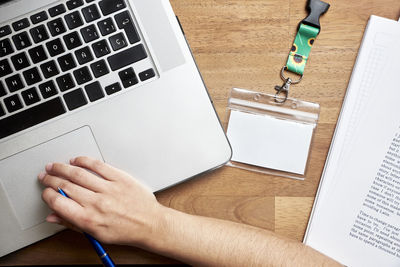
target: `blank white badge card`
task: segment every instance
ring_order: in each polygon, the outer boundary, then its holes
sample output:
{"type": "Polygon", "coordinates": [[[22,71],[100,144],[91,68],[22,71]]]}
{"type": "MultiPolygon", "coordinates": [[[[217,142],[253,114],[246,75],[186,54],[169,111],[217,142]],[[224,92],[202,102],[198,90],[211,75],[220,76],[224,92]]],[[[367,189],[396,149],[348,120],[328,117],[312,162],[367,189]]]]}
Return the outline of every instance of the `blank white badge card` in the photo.
{"type": "Polygon", "coordinates": [[[259,115],[232,110],[230,116],[227,134],[232,146],[233,152],[232,161],[270,169],[303,175],[305,174],[313,133],[315,125],[280,119],[265,115],[259,115]]]}

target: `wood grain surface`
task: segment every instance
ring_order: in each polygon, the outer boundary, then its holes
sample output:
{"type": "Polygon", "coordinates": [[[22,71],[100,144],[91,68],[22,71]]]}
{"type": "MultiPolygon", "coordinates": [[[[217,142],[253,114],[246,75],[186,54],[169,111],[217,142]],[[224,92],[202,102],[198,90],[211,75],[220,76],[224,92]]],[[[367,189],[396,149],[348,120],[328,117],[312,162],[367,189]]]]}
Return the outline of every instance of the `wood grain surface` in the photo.
{"type": "MultiPolygon", "coordinates": [[[[157,194],[158,200],[165,205],[188,213],[219,218],[252,225],[277,232],[282,235],[302,241],[311,209],[353,66],[369,16],[373,14],[397,20],[400,14],[400,0],[330,0],[331,8],[321,21],[322,31],[313,47],[303,82],[292,88],[291,96],[299,99],[320,103],[321,107],[321,115],[311,156],[311,164],[309,174],[305,181],[298,181],[265,175],[227,167],[222,168],[157,194]]],[[[220,117],[224,121],[229,92],[232,87],[245,88],[266,93],[274,93],[273,86],[282,83],[279,77],[280,68],[286,63],[287,56],[296,33],[297,25],[306,15],[304,0],[171,0],[175,12],[179,17],[187,38],[220,117]]],[[[9,255],[0,259],[0,265],[59,264],[89,264],[98,263],[97,257],[82,235],[69,231],[64,231],[52,237],[9,255]]],[[[134,248],[117,246],[106,246],[116,263],[175,263],[173,260],[134,248]]]]}

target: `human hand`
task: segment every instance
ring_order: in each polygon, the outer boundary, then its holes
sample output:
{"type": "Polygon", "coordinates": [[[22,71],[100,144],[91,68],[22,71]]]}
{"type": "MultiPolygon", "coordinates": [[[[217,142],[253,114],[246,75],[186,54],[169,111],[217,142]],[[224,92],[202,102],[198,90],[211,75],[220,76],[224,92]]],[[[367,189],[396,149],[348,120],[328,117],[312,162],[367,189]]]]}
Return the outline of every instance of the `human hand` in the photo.
{"type": "Polygon", "coordinates": [[[70,165],[58,163],[51,163],[46,166],[46,172],[39,174],[38,179],[46,188],[42,194],[42,198],[54,212],[46,218],[47,222],[62,224],[71,228],[76,228],[90,234],[101,242],[128,245],[133,245],[143,247],[150,246],[151,237],[159,227],[164,207],[159,204],[151,191],[126,173],[100,161],[85,157],[79,157],[70,161],[70,165]],[[71,199],[66,198],[58,193],[58,188],[62,189],[71,199]]]}

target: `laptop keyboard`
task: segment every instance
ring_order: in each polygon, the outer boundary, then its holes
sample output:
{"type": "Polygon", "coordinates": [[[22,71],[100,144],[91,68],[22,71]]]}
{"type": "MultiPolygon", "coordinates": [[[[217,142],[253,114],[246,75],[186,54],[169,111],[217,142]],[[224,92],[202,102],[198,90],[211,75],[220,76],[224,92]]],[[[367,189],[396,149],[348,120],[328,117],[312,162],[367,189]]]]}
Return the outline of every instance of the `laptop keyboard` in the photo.
{"type": "Polygon", "coordinates": [[[151,58],[129,7],[125,0],[70,0],[56,3],[49,7],[43,8],[0,27],[0,139],[1,139],[49,120],[108,99],[113,96],[151,81],[157,78],[155,65],[151,58]]]}

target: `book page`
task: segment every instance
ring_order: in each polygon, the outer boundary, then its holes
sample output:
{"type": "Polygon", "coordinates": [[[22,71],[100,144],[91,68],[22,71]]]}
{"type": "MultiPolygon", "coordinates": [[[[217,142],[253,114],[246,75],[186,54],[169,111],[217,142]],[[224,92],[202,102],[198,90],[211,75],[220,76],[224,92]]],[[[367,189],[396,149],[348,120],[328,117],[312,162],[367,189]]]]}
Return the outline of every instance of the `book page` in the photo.
{"type": "MultiPolygon", "coordinates": [[[[397,51],[397,48],[393,48],[393,42],[385,42],[384,46],[376,46],[380,29],[385,28],[392,30],[393,26],[393,22],[376,16],[371,16],[366,28],[362,43],[361,43],[359,52],[349,84],[332,142],[320,184],[313,210],[310,218],[311,222],[314,213],[318,213],[319,206],[323,205],[324,199],[331,191],[331,186],[335,187],[337,183],[337,179],[333,179],[341,169],[342,166],[341,161],[351,147],[351,143],[355,137],[354,132],[358,127],[360,118],[369,107],[368,101],[379,78],[384,72],[385,63],[392,55],[391,50],[397,51]],[[370,81],[373,76],[373,82],[370,81]]],[[[308,232],[312,230],[312,223],[310,223],[305,236],[306,241],[308,232]]]]}
{"type": "Polygon", "coordinates": [[[330,192],[325,192],[326,187],[331,192],[331,186],[337,186],[337,179],[333,179],[341,170],[343,164],[340,164],[343,159],[352,147],[352,143],[357,137],[354,133],[358,127],[360,119],[366,111],[370,108],[373,92],[380,81],[381,76],[388,70],[387,62],[398,49],[397,36],[392,34],[382,33],[381,29],[385,29],[389,32],[395,32],[398,25],[387,19],[375,16],[371,16],[367,26],[350,82],[349,86],[338,122],[338,125],[332,142],[332,146],[329,152],[320,187],[318,194],[318,203],[315,205],[313,213],[317,210],[319,204],[323,202],[323,198],[330,192]]]}
{"type": "Polygon", "coordinates": [[[388,254],[400,259],[400,127],[399,127],[379,168],[363,202],[359,213],[356,218],[349,234],[353,238],[364,244],[378,249],[388,254]]]}
{"type": "Polygon", "coordinates": [[[355,137],[346,156],[340,159],[340,171],[334,177],[334,181],[329,188],[325,188],[326,195],[323,203],[313,217],[312,227],[305,242],[312,247],[348,266],[400,266],[400,149],[400,84],[393,81],[393,77],[397,77],[398,65],[400,57],[396,55],[387,65],[387,71],[376,85],[369,106],[360,119],[358,128],[354,133],[355,137]]]}

